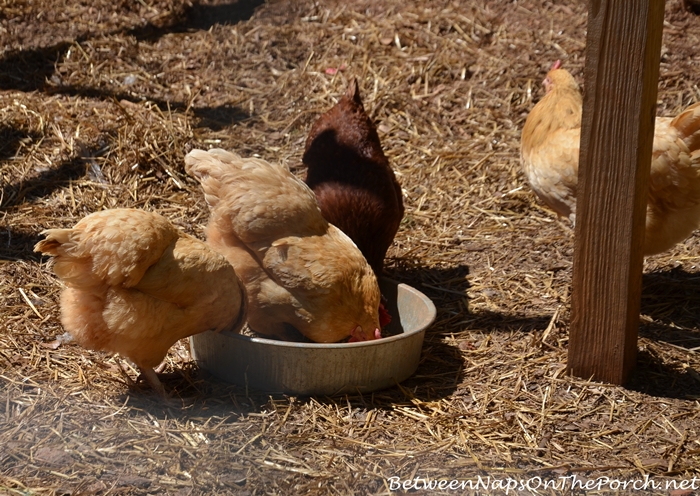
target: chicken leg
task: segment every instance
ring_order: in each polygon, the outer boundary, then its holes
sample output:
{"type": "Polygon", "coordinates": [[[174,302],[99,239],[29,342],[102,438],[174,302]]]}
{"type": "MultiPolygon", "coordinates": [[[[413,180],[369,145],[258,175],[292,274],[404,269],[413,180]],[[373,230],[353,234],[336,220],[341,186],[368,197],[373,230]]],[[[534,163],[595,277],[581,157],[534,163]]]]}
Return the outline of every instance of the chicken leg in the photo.
{"type": "Polygon", "coordinates": [[[170,397],[166,391],[162,383],[158,377],[157,372],[153,368],[147,367],[143,367],[136,365],[140,371],[140,377],[146,380],[153,389],[158,394],[165,399],[170,397]]]}

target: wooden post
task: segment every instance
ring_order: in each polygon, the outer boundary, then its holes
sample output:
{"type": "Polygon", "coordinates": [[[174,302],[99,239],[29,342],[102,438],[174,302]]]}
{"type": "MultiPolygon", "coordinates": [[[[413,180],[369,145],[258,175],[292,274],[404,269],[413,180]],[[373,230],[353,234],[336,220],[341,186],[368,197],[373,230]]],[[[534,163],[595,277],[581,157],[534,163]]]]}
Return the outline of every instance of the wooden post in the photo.
{"type": "Polygon", "coordinates": [[[664,0],[590,0],[589,9],[577,202],[570,338],[569,343],[568,370],[576,376],[623,385],[635,366],[641,295],[642,249],[655,115],[664,9],[664,0]]]}

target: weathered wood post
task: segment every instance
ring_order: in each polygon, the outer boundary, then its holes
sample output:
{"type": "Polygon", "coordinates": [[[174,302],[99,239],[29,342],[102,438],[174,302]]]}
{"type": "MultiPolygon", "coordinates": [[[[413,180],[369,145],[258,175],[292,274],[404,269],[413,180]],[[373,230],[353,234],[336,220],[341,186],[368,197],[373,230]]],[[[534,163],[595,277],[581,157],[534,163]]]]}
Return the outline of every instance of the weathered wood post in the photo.
{"type": "Polygon", "coordinates": [[[655,115],[664,9],[664,0],[589,0],[589,6],[578,188],[568,369],[576,376],[619,384],[627,380],[635,365],[641,296],[642,247],[655,115]]]}

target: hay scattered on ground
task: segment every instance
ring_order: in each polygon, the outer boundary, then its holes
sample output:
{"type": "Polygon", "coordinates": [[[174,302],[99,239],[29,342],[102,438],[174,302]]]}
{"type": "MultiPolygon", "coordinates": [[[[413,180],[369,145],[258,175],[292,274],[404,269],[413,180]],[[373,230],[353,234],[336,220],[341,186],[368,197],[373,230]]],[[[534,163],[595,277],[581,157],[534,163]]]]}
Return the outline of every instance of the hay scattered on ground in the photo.
{"type": "MultiPolygon", "coordinates": [[[[689,480],[700,475],[700,299],[696,237],[645,263],[639,368],[629,389],[572,378],[565,375],[573,231],[539,202],[525,184],[518,163],[519,131],[529,110],[542,93],[539,84],[548,66],[558,58],[581,80],[586,14],[583,3],[517,2],[284,1],[118,2],[0,2],[0,279],[0,494],[25,494],[337,494],[390,492],[389,477],[447,479],[558,477],[689,480]],[[102,208],[135,207],[159,211],[183,229],[200,237],[208,214],[198,185],[183,173],[183,155],[193,147],[221,147],[284,162],[299,174],[303,142],[312,121],[336,102],[352,76],[358,77],[365,105],[377,123],[383,146],[403,186],[407,213],[389,257],[387,275],[425,291],[439,308],[436,323],[428,330],[418,373],[400,386],[373,394],[330,398],[272,397],[215,381],[191,363],[186,343],[179,343],[168,356],[168,370],[176,373],[165,385],[179,398],[176,405],[163,404],[141,385],[131,385],[112,356],[53,341],[64,332],[58,320],[58,280],[32,249],[43,228],[68,226],[102,208]]],[[[668,114],[700,99],[698,82],[700,23],[674,0],[667,2],[658,112],[668,114]]]]}

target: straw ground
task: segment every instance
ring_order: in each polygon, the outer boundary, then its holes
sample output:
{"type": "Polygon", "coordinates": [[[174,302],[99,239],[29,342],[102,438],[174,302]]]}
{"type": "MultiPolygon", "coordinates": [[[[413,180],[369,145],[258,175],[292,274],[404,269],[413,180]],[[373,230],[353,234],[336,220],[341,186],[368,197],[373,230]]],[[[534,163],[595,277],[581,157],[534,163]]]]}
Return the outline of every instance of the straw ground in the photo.
{"type": "MultiPolygon", "coordinates": [[[[0,494],[387,494],[396,479],[525,480],[534,477],[557,482],[608,477],[612,481],[652,480],[679,484],[700,476],[700,283],[697,236],[645,262],[639,366],[631,385],[626,389],[570,377],[565,374],[573,245],[571,227],[540,204],[525,183],[519,167],[519,131],[529,110],[542,94],[539,81],[557,58],[581,80],[586,24],[585,2],[384,0],[214,1],[0,0],[0,313],[0,494]],[[200,189],[183,171],[183,155],[193,147],[215,146],[286,163],[298,174],[304,139],[313,120],[337,101],[350,77],[358,77],[364,100],[404,190],[407,212],[387,262],[387,275],[425,291],[439,308],[436,323],[428,330],[418,373],[401,385],[375,394],[308,398],[264,395],[213,380],[191,362],[185,342],[176,345],[166,359],[174,376],[165,383],[179,400],[168,406],[124,376],[113,357],[55,341],[62,333],[57,304],[60,287],[47,262],[31,251],[41,229],[70,226],[89,213],[105,208],[134,207],[159,211],[184,230],[200,237],[208,214],[200,189]]],[[[667,2],[658,113],[668,115],[700,99],[700,21],[671,0],[667,2]]],[[[669,490],[648,485],[645,492],[667,494],[669,490]]]]}

